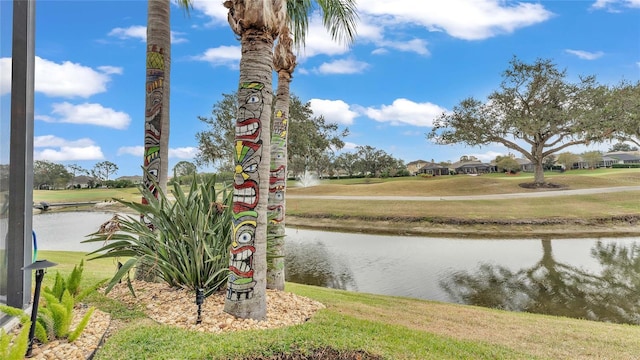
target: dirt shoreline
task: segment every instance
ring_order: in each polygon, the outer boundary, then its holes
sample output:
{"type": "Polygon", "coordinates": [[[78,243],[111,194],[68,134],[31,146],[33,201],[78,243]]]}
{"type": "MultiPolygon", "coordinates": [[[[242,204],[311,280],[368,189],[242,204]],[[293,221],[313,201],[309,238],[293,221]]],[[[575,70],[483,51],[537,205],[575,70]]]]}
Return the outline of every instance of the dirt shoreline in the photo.
{"type": "Polygon", "coordinates": [[[286,227],[341,232],[430,237],[447,237],[479,239],[496,238],[570,238],[633,237],[640,236],[640,215],[626,219],[610,218],[600,218],[593,221],[578,221],[571,219],[537,219],[533,221],[488,221],[484,220],[472,221],[465,219],[440,219],[433,221],[414,219],[370,219],[290,216],[286,216],[286,227]]]}

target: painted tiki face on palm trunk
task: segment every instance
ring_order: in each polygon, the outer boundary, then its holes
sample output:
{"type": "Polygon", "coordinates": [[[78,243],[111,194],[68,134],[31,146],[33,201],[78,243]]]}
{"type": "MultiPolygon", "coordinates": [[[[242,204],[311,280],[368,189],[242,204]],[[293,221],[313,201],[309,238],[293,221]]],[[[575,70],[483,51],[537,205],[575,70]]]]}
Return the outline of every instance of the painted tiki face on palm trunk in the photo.
{"type": "Polygon", "coordinates": [[[239,109],[239,116],[236,125],[235,150],[234,190],[233,209],[233,236],[230,254],[230,275],[227,294],[228,300],[237,301],[252,298],[254,288],[256,283],[253,278],[254,271],[255,237],[258,214],[256,210],[260,196],[259,189],[260,182],[258,168],[262,155],[263,147],[260,138],[260,118],[263,108],[263,83],[244,83],[239,90],[239,97],[244,100],[243,104],[239,109]]]}
{"type": "MultiPolygon", "coordinates": [[[[157,190],[153,184],[158,181],[160,170],[160,164],[162,160],[160,157],[160,148],[161,126],[163,105],[164,65],[164,58],[163,49],[153,45],[148,47],[147,54],[146,98],[145,114],[144,167],[147,171],[144,175],[144,186],[152,192],[155,197],[157,197],[157,190]]],[[[143,203],[146,203],[146,199],[142,198],[143,203]]]]}

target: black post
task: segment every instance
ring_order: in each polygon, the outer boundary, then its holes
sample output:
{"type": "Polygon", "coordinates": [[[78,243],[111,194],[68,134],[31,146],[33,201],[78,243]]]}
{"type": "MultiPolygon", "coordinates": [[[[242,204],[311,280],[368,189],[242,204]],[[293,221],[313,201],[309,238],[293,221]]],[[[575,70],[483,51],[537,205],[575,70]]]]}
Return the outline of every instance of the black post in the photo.
{"type": "Polygon", "coordinates": [[[39,300],[42,282],[44,275],[44,269],[36,269],[36,275],[35,280],[36,282],[33,302],[31,316],[31,324],[29,333],[29,337],[28,348],[26,354],[27,357],[31,357],[34,336],[37,318],[37,313],[39,304],[39,300]]]}
{"type": "Polygon", "coordinates": [[[198,305],[197,316],[196,324],[200,324],[202,322],[201,311],[201,305],[203,304],[204,300],[204,291],[202,288],[198,288],[200,289],[197,289],[196,300],[196,304],[198,305]]]}
{"type": "Polygon", "coordinates": [[[39,302],[41,287],[43,278],[45,273],[44,269],[57,265],[58,264],[45,260],[38,260],[21,269],[23,270],[36,270],[36,283],[32,308],[31,317],[31,325],[29,333],[29,337],[28,348],[26,353],[26,357],[30,357],[31,355],[35,330],[37,318],[37,314],[39,302]]]}

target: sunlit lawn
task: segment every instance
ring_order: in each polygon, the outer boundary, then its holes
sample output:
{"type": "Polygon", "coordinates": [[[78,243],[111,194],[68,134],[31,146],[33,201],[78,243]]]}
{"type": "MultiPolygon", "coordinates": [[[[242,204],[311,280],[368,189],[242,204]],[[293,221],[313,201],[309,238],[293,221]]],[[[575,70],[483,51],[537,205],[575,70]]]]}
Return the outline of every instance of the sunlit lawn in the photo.
{"type": "MultiPolygon", "coordinates": [[[[388,359],[603,359],[634,359],[640,351],[640,327],[531,314],[509,312],[463,305],[358,293],[287,283],[287,290],[322,302],[327,308],[319,312],[303,325],[271,330],[225,333],[217,335],[184,330],[169,326],[154,324],[141,311],[127,309],[116,301],[97,294],[88,299],[91,303],[112,314],[113,318],[124,322],[97,353],[95,359],[229,359],[236,358],[249,359],[281,352],[331,347],[341,350],[365,350],[388,359]]],[[[45,285],[57,269],[66,275],[83,257],[83,253],[42,251],[41,257],[59,263],[45,278],[45,285]]],[[[115,270],[108,260],[85,262],[85,284],[111,276],[115,270]]]]}

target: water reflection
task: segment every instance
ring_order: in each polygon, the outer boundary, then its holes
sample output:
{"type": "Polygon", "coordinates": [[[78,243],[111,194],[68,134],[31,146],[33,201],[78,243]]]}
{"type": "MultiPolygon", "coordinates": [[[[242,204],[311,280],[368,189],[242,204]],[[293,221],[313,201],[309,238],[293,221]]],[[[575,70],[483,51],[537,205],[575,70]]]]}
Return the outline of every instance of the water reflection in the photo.
{"type": "Polygon", "coordinates": [[[590,271],[578,266],[558,261],[554,258],[551,240],[541,240],[542,250],[542,258],[532,266],[513,271],[503,266],[483,263],[474,271],[454,272],[439,284],[456,302],[515,311],[521,311],[621,323],[640,324],[640,247],[636,242],[625,246],[617,243],[605,243],[601,240],[596,241],[591,250],[591,255],[601,266],[601,272],[590,271]]]}
{"type": "Polygon", "coordinates": [[[352,273],[345,259],[330,253],[327,248],[323,243],[318,242],[307,244],[291,242],[286,244],[285,249],[285,262],[286,266],[285,279],[287,281],[330,288],[357,291],[357,287],[354,281],[352,273]]]}

